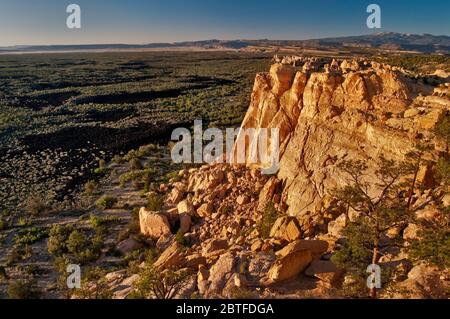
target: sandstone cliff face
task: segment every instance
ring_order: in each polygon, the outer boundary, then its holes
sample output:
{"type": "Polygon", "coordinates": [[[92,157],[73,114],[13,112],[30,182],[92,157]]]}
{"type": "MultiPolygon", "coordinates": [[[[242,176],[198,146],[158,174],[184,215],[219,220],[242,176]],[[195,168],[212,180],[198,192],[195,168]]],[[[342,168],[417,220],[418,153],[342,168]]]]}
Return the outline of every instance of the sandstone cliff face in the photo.
{"type": "MultiPolygon", "coordinates": [[[[332,189],[348,184],[346,178],[337,166],[342,160],[359,159],[366,161],[373,172],[378,155],[399,161],[419,142],[433,142],[438,152],[446,147],[435,140],[430,130],[450,104],[448,83],[437,88],[426,86],[422,80],[413,78],[405,71],[387,66],[363,61],[344,61],[288,57],[279,60],[271,67],[270,72],[257,75],[248,112],[242,124],[243,129],[251,128],[262,135],[262,128],[278,128],[280,132],[280,169],[275,176],[264,175],[251,158],[247,158],[247,165],[217,163],[179,171],[177,177],[160,186],[159,190],[167,199],[160,212],[152,212],[142,209],[139,216],[142,234],[152,238],[159,255],[153,266],[161,270],[172,266],[198,271],[190,283],[188,292],[181,292],[176,296],[187,298],[194,291],[207,298],[235,297],[242,290],[254,293],[263,298],[280,297],[335,296],[334,288],[339,288],[349,277],[330,260],[334,253],[342,248],[343,229],[355,218],[355,212],[344,210],[332,196],[332,189]],[[274,205],[266,206],[270,200],[274,205]]],[[[415,292],[427,292],[426,296],[443,297],[444,293],[436,271],[419,265],[414,267],[403,250],[391,251],[387,245],[380,260],[384,267],[399,267],[406,273],[411,270],[403,285],[415,292]]],[[[438,218],[440,205],[450,203],[449,196],[443,198],[442,203],[432,197],[431,184],[414,194],[417,220],[429,222],[438,218]]],[[[410,223],[403,229],[396,227],[389,229],[387,238],[405,240],[404,245],[418,236],[419,224],[410,223]]],[[[429,168],[425,166],[418,176],[418,182],[426,184],[429,168]]],[[[258,139],[257,135],[245,145],[247,150],[258,139]]]]}
{"type": "MultiPolygon", "coordinates": [[[[277,176],[283,185],[281,204],[291,216],[306,216],[326,210],[330,200],[330,191],[345,182],[342,174],[336,167],[337,163],[345,159],[370,159],[369,164],[381,155],[392,159],[401,160],[414,146],[419,141],[424,142],[432,138],[428,130],[433,127],[441,113],[449,107],[450,103],[448,98],[440,92],[431,97],[432,89],[400,69],[372,62],[323,59],[307,59],[299,57],[287,57],[282,59],[277,58],[269,73],[261,73],[256,76],[249,109],[242,124],[242,128],[278,128],[280,143],[280,169],[277,176]]],[[[267,195],[263,190],[260,197],[260,203],[268,200],[267,195]]]]}

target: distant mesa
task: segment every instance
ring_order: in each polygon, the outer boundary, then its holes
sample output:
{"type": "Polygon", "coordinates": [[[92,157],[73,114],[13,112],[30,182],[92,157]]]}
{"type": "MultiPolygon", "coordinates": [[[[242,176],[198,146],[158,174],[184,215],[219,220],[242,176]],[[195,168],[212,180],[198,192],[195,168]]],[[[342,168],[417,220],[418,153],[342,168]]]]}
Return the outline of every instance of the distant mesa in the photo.
{"type": "Polygon", "coordinates": [[[410,34],[390,32],[382,32],[367,35],[301,40],[270,40],[266,39],[250,40],[219,40],[215,39],[200,41],[192,41],[169,43],[129,44],[98,44],[76,45],[39,45],[0,47],[0,52],[17,53],[15,52],[66,51],[114,50],[166,49],[189,49],[194,48],[208,50],[241,50],[245,51],[250,50],[269,48],[273,50],[279,48],[288,47],[292,47],[316,49],[334,49],[343,47],[370,48],[391,51],[405,51],[423,53],[435,53],[450,54],[450,37],[445,35],[437,36],[429,34],[410,34]]]}

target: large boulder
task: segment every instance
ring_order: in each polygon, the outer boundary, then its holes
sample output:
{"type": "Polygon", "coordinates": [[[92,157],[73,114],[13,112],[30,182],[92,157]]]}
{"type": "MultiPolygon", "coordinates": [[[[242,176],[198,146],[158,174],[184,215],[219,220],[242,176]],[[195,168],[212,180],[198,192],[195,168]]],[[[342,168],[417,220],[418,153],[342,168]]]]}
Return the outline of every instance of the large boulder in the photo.
{"type": "Polygon", "coordinates": [[[165,215],[147,210],[146,208],[141,208],[139,213],[140,229],[141,233],[154,239],[158,239],[163,236],[170,235],[171,233],[169,221],[165,215]]]}
{"type": "Polygon", "coordinates": [[[227,253],[220,256],[216,263],[212,266],[209,272],[207,287],[206,296],[211,297],[224,294],[224,293],[227,288],[234,287],[234,278],[235,268],[237,264],[237,258],[231,253],[227,253]]]}
{"type": "Polygon", "coordinates": [[[435,267],[429,266],[425,264],[419,264],[411,269],[406,280],[400,283],[396,293],[394,294],[393,298],[412,298],[417,299],[440,298],[448,298],[448,294],[446,291],[446,287],[441,279],[441,272],[435,267]]]}
{"type": "Polygon", "coordinates": [[[179,215],[184,213],[192,215],[195,211],[195,209],[191,201],[187,199],[184,200],[178,203],[177,207],[179,215]]]}
{"type": "Polygon", "coordinates": [[[136,250],[143,248],[143,244],[132,238],[127,238],[129,239],[126,239],[117,244],[116,248],[122,255],[126,255],[136,250]]]}
{"type": "Polygon", "coordinates": [[[296,277],[306,269],[312,261],[312,255],[310,250],[303,249],[293,251],[286,255],[276,260],[270,269],[268,273],[268,277],[270,281],[275,283],[296,277]]]}
{"type": "Polygon", "coordinates": [[[329,246],[328,242],[321,240],[297,240],[292,242],[286,246],[282,249],[276,252],[276,256],[283,257],[294,251],[301,250],[308,250],[311,252],[313,259],[319,258],[323,253],[327,252],[329,246]]]}
{"type": "Polygon", "coordinates": [[[165,269],[169,267],[178,267],[184,265],[185,261],[185,259],[182,253],[183,247],[178,242],[174,241],[160,256],[156,261],[153,266],[160,269],[165,269]]]}
{"type": "Polygon", "coordinates": [[[277,219],[272,228],[270,232],[270,237],[285,240],[291,242],[300,239],[302,235],[301,228],[297,219],[293,217],[284,216],[277,219]]]}
{"type": "Polygon", "coordinates": [[[203,251],[203,255],[207,255],[213,252],[220,250],[224,250],[228,248],[228,244],[227,240],[219,239],[214,239],[210,241],[203,247],[202,253],[203,251]]]}
{"type": "Polygon", "coordinates": [[[314,260],[309,267],[305,270],[305,275],[312,277],[318,278],[327,285],[336,287],[340,284],[342,277],[343,279],[344,270],[337,267],[330,261],[318,260],[314,260]]]}

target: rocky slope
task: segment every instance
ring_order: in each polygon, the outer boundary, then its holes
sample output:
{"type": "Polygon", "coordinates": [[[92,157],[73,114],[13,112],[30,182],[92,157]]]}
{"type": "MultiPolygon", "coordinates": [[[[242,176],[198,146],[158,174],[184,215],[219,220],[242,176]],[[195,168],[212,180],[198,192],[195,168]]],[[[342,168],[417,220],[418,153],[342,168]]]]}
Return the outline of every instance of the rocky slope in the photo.
{"type": "MultiPolygon", "coordinates": [[[[340,60],[293,57],[276,58],[269,73],[257,74],[248,112],[242,124],[242,128],[279,128],[281,149],[280,170],[276,176],[263,176],[256,165],[211,164],[195,169],[180,171],[177,179],[160,186],[160,193],[167,195],[166,205],[161,211],[155,212],[142,208],[140,212],[141,233],[153,239],[160,254],[153,266],[162,270],[172,266],[188,268],[198,273],[178,296],[189,297],[194,291],[206,297],[232,297],[244,289],[262,297],[323,297],[336,296],[336,288],[345,280],[344,269],[338,269],[329,259],[342,242],[342,230],[352,216],[336,207],[331,193],[335,187],[345,185],[345,177],[336,164],[344,159],[363,159],[373,171],[376,159],[381,155],[400,161],[417,143],[434,142],[436,154],[446,150],[434,138],[430,130],[449,106],[449,87],[446,79],[434,77],[435,82],[442,83],[437,87],[428,86],[426,78],[417,78],[403,70],[363,60],[340,60]],[[267,221],[269,203],[273,203],[275,217],[268,230],[261,226],[267,221]]],[[[380,262],[405,267],[407,276],[403,284],[414,297],[444,297],[448,276],[431,267],[412,263],[402,249],[395,251],[384,251],[380,262]]],[[[448,206],[450,199],[447,195],[441,203],[432,198],[433,181],[430,177],[431,166],[424,166],[417,177],[423,188],[413,196],[418,218],[433,218],[439,213],[437,207],[442,204],[448,206]]],[[[406,240],[417,236],[417,225],[410,225],[396,234],[406,240]]],[[[116,297],[124,297],[130,290],[129,285],[120,285],[125,289],[116,292],[116,297]]]]}

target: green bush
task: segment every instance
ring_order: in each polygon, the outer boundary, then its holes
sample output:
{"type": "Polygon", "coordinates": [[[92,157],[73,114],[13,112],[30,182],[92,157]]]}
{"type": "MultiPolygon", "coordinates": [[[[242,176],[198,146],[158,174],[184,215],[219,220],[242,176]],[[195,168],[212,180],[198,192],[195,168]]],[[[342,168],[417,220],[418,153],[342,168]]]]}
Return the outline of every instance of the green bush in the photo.
{"type": "Polygon", "coordinates": [[[103,210],[110,209],[118,202],[117,198],[112,196],[105,196],[107,195],[103,196],[98,200],[97,199],[96,205],[98,208],[103,210]]]}
{"type": "Polygon", "coordinates": [[[119,164],[123,163],[123,158],[121,156],[117,155],[115,155],[112,160],[114,163],[119,164]]]}
{"type": "Polygon", "coordinates": [[[95,191],[98,187],[98,183],[97,183],[94,181],[88,181],[84,186],[84,190],[85,194],[90,195],[94,194],[95,191]]]}
{"type": "Polygon", "coordinates": [[[74,230],[73,226],[69,225],[55,225],[50,229],[48,242],[47,243],[48,252],[53,255],[57,256],[61,256],[68,252],[67,241],[70,235],[74,230]]]}
{"type": "Polygon", "coordinates": [[[129,162],[130,168],[133,170],[140,170],[142,169],[142,165],[139,159],[137,158],[132,158],[129,162]]]}
{"type": "Polygon", "coordinates": [[[41,227],[34,227],[32,228],[24,229],[20,230],[16,236],[14,238],[16,244],[20,246],[24,246],[33,244],[49,236],[49,232],[47,228],[41,227]]]}
{"type": "Polygon", "coordinates": [[[30,197],[26,202],[25,207],[28,213],[32,216],[37,216],[49,210],[50,208],[42,199],[35,197],[30,197]]]}
{"type": "Polygon", "coordinates": [[[415,240],[411,243],[410,252],[410,256],[415,260],[426,260],[442,269],[450,269],[450,230],[446,227],[438,227],[440,228],[427,229],[420,234],[420,240],[415,240]]]}
{"type": "Polygon", "coordinates": [[[258,231],[260,235],[261,238],[269,238],[270,234],[270,232],[275,222],[280,216],[279,212],[275,209],[274,204],[273,202],[269,202],[266,206],[261,220],[258,225],[258,231]]]}
{"type": "Polygon", "coordinates": [[[151,195],[147,202],[146,208],[151,211],[155,211],[155,212],[159,211],[163,208],[164,204],[164,196],[159,194],[153,194],[155,195],[151,195]]]}

